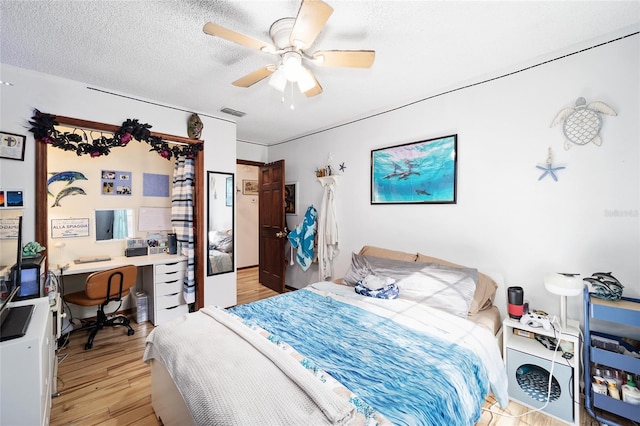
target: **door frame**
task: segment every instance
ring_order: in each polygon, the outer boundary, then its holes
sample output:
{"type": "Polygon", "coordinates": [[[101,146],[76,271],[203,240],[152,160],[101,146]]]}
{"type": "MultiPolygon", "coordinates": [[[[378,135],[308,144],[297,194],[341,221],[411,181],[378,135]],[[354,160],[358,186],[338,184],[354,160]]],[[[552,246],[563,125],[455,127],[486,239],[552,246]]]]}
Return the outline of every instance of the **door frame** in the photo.
{"type": "MultiPolygon", "coordinates": [[[[262,162],[247,160],[236,159],[236,165],[248,165],[252,166],[263,167],[270,163],[262,162]]],[[[286,287],[286,266],[282,277],[282,286],[283,292],[286,287]]],[[[258,281],[260,278],[260,271],[262,270],[262,266],[260,263],[260,255],[259,253],[258,266],[259,271],[258,276],[258,281]]],[[[259,238],[258,244],[260,245],[261,232],[259,228],[258,233],[258,240],[259,238]]],[[[258,226],[260,226],[260,218],[258,218],[258,226]]],[[[284,169],[283,171],[283,181],[284,179],[284,169]]],[[[284,225],[286,226],[286,217],[284,225]]],[[[259,283],[263,285],[263,283],[259,283]]]]}
{"type": "MultiPolygon", "coordinates": [[[[238,159],[236,159],[236,165],[242,165],[260,167],[264,166],[267,163],[257,161],[238,159]]],[[[259,258],[258,260],[258,264],[257,265],[241,267],[242,268],[236,268],[237,270],[250,268],[254,267],[258,267],[259,269],[259,258]]],[[[242,185],[242,182],[236,182],[236,185],[242,185]]],[[[259,228],[259,219],[258,217],[258,222],[255,226],[259,228]]],[[[239,174],[238,170],[236,168],[236,176],[240,175],[239,174]]],[[[259,229],[258,231],[258,245],[259,243],[259,229]]],[[[240,188],[240,186],[237,187],[240,188]]]]}

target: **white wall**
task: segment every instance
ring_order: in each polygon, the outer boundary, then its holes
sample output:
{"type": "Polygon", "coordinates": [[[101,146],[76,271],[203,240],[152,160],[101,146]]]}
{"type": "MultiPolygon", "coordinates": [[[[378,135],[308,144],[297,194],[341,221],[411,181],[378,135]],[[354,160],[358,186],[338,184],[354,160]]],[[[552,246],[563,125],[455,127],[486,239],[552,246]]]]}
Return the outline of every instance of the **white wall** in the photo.
{"type": "Polygon", "coordinates": [[[236,268],[248,267],[258,265],[259,259],[259,210],[258,195],[242,194],[242,184],[243,180],[258,180],[259,167],[250,165],[237,164],[236,185],[238,189],[236,201],[236,268]]]}
{"type": "Polygon", "coordinates": [[[246,142],[240,141],[236,141],[236,152],[237,158],[242,160],[260,162],[264,163],[267,162],[268,154],[268,148],[264,146],[253,143],[246,142]]]}
{"type": "MultiPolygon", "coordinates": [[[[135,118],[152,126],[152,131],[186,136],[187,121],[191,113],[174,108],[169,108],[112,95],[88,89],[86,84],[14,67],[0,63],[0,73],[2,80],[12,82],[13,86],[0,85],[0,129],[7,132],[27,135],[25,162],[0,159],[0,188],[22,188],[26,189],[24,216],[24,241],[34,240],[35,231],[34,193],[35,189],[35,160],[33,135],[28,130],[34,107],[45,113],[119,125],[128,118],[135,118]]],[[[213,118],[200,114],[204,127],[201,138],[205,141],[204,162],[206,170],[235,172],[236,154],[236,124],[226,119],[213,118]]],[[[205,304],[218,304],[224,306],[235,304],[235,273],[205,278],[205,304]]],[[[200,238],[206,238],[206,230],[204,226],[200,238]]],[[[47,247],[48,253],[56,248],[47,247]]]]}
{"type": "MultiPolygon", "coordinates": [[[[335,261],[335,278],[340,276],[348,269],[351,253],[368,244],[412,252],[420,252],[484,270],[503,272],[507,286],[521,285],[532,307],[558,314],[558,297],[545,292],[542,279],[546,272],[575,272],[587,276],[598,271],[610,271],[626,285],[625,296],[640,297],[640,132],[639,67],[640,37],[636,35],[503,78],[434,98],[384,114],[269,149],[269,161],[286,159],[286,180],[300,182],[300,208],[303,213],[310,204],[320,206],[322,190],[313,173],[332,152],[334,166],[344,162],[346,167],[337,190],[341,253],[335,261]],[[370,205],[370,150],[450,134],[458,134],[458,156],[457,205],[370,205]],[[573,105],[579,96],[609,104],[619,115],[615,117],[603,116],[602,145],[575,146],[566,152],[563,147],[564,139],[560,126],[550,128],[550,123],[562,108],[573,105]],[[545,163],[549,146],[552,150],[554,165],[567,167],[558,172],[558,183],[549,178],[537,181],[542,172],[534,167],[545,163]]],[[[317,280],[317,267],[304,274],[297,265],[297,272],[288,274],[287,284],[298,287],[317,280]]],[[[569,300],[569,318],[581,319],[581,297],[569,300]]]]}

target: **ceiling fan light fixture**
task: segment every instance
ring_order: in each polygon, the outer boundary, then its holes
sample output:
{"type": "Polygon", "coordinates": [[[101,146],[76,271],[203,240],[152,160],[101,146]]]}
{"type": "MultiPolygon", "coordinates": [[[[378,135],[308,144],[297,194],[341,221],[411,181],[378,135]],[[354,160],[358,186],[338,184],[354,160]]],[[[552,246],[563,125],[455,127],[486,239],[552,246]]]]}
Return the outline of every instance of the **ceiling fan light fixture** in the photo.
{"type": "Polygon", "coordinates": [[[302,67],[299,78],[297,82],[299,88],[302,93],[304,93],[316,86],[316,81],[310,70],[306,69],[307,68],[302,67]]]}
{"type": "Polygon", "coordinates": [[[281,65],[271,76],[269,80],[268,84],[275,89],[281,92],[285,91],[286,82],[287,84],[287,79],[284,71],[281,65]]]}
{"type": "Polygon", "coordinates": [[[333,8],[322,0],[302,0],[296,17],[287,17],[276,20],[269,29],[269,35],[273,43],[267,43],[210,22],[206,24],[203,29],[206,34],[222,38],[237,44],[255,49],[261,52],[278,55],[280,60],[277,65],[268,65],[250,73],[231,83],[235,86],[246,88],[269,77],[268,84],[280,92],[295,92],[293,87],[296,83],[300,91],[307,97],[312,97],[322,93],[323,89],[311,70],[302,65],[303,59],[319,66],[327,67],[370,68],[375,60],[375,50],[332,50],[316,51],[312,55],[306,50],[313,46],[333,12],[333,8]]]}
{"type": "Polygon", "coordinates": [[[302,63],[302,59],[301,55],[297,52],[290,51],[283,54],[282,59],[282,66],[279,68],[282,68],[286,77],[288,81],[296,82],[300,77],[303,71],[302,63]]]}

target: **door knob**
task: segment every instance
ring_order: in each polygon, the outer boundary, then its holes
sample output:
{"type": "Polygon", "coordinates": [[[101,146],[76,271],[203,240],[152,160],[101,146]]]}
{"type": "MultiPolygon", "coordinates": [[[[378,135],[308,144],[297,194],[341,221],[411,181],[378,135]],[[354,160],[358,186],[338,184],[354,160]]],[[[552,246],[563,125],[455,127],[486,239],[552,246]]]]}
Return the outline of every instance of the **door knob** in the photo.
{"type": "Polygon", "coordinates": [[[285,232],[281,231],[280,231],[275,234],[277,238],[284,238],[288,235],[285,232]]]}

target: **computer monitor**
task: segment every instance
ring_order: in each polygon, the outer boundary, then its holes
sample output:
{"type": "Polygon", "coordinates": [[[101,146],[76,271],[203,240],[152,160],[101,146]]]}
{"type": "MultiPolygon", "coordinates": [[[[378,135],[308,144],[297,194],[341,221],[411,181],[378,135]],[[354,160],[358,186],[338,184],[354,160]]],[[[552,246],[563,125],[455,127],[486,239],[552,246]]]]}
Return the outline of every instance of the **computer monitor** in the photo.
{"type": "Polygon", "coordinates": [[[46,275],[44,271],[44,267],[46,256],[39,254],[32,257],[22,259],[20,270],[20,289],[13,300],[22,300],[40,297],[46,275]]]}

